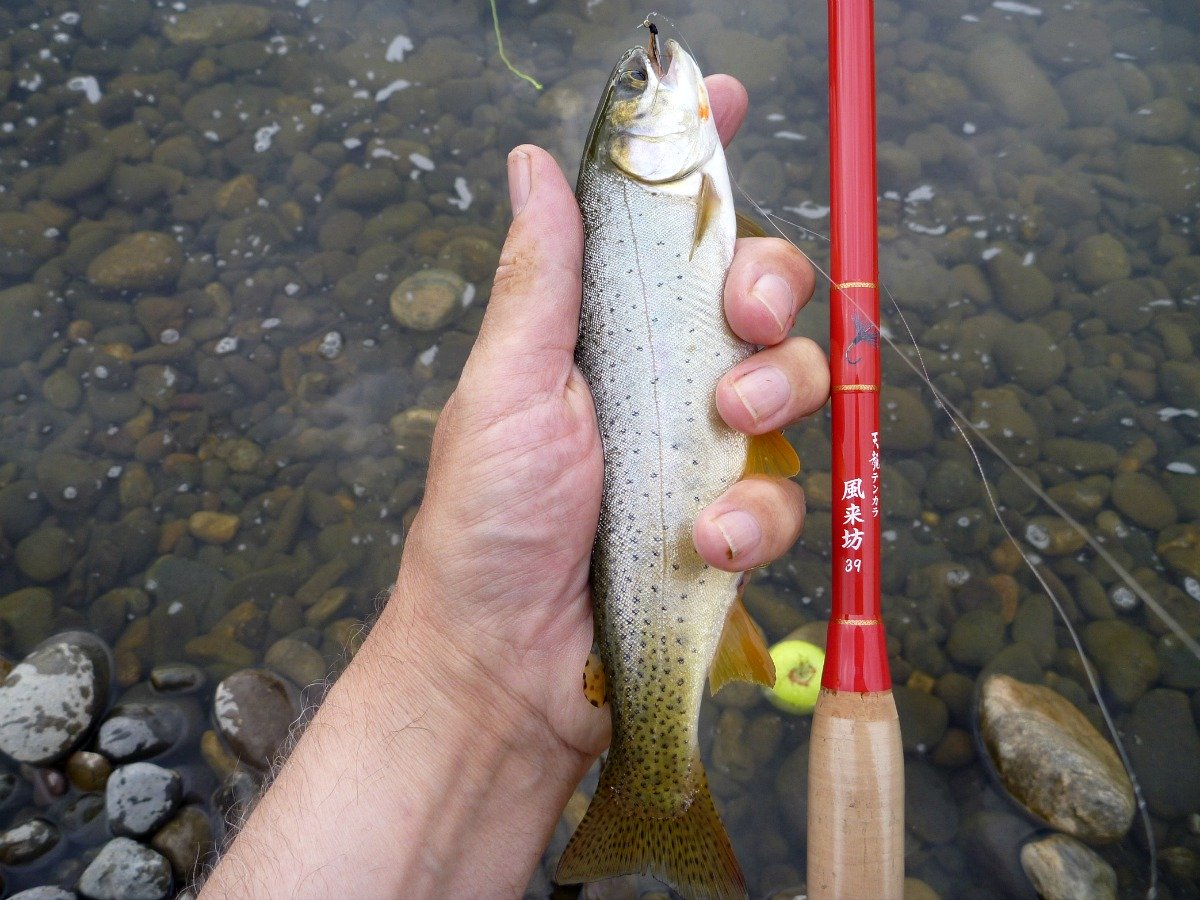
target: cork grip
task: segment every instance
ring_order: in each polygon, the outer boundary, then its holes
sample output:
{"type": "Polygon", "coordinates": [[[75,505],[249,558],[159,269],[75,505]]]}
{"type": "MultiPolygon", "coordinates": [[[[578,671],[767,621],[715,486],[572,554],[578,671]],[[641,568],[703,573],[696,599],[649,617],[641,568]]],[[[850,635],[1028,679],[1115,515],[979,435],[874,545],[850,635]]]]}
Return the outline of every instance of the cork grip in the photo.
{"type": "Polygon", "coordinates": [[[904,867],[903,821],[904,803],[903,760],[898,718],[892,691],[861,692],[821,690],[815,711],[810,750],[808,814],[808,897],[812,900],[902,900],[904,867]]]}

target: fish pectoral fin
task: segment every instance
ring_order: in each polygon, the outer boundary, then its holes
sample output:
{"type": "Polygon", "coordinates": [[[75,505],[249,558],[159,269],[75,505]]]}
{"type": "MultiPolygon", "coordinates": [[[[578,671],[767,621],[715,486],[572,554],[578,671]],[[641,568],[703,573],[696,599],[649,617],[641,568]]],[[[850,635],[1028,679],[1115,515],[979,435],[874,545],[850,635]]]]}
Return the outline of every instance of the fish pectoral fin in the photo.
{"type": "Polygon", "coordinates": [[[748,681],[770,687],[774,685],[776,680],[774,663],[761,632],[750,616],[739,593],[728,614],[709,675],[710,693],[715,694],[727,683],[734,680],[748,681]]]}
{"type": "Polygon", "coordinates": [[[716,221],[719,207],[721,201],[712,178],[709,174],[703,172],[700,186],[696,200],[697,209],[692,244],[689,256],[690,262],[699,246],[709,225],[716,221]]]}
{"type": "Polygon", "coordinates": [[[736,229],[736,238],[753,237],[766,237],[768,232],[754,219],[744,213],[737,211],[735,213],[736,229]]]}
{"type": "Polygon", "coordinates": [[[600,781],[584,817],[562,853],[554,879],[561,884],[588,882],[629,874],[648,874],[666,883],[686,897],[710,900],[745,900],[747,893],[744,877],[714,803],[698,754],[694,757],[695,791],[691,804],[678,816],[657,819],[638,808],[636,791],[618,792],[620,778],[606,765],[601,769],[600,781]]]}
{"type": "Polygon", "coordinates": [[[756,475],[765,475],[775,477],[790,478],[799,473],[801,466],[798,455],[782,432],[775,431],[750,437],[743,476],[756,475]]]}
{"type": "Polygon", "coordinates": [[[583,675],[583,692],[585,697],[592,706],[599,708],[606,702],[607,694],[606,674],[602,662],[597,654],[593,652],[589,656],[585,664],[583,675]]]}

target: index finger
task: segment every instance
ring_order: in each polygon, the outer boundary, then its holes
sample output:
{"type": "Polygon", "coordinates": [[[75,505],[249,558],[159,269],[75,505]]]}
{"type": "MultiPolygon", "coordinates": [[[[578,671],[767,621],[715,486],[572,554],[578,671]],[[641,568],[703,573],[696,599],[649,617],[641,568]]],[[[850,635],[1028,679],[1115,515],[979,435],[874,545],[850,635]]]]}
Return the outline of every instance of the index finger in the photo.
{"type": "Polygon", "coordinates": [[[744,120],[748,105],[748,95],[746,89],[736,78],[721,73],[704,78],[719,135],[723,145],[727,146],[731,141],[744,120]]]}

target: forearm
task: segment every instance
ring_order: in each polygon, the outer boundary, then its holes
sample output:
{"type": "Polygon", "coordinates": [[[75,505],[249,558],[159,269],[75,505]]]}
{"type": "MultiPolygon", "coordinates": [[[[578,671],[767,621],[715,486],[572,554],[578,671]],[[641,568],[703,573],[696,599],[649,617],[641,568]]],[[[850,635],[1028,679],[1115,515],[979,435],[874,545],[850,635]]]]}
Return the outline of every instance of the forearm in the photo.
{"type": "Polygon", "coordinates": [[[403,599],[396,596],[351,665],[336,683],[295,750],[206,885],[202,898],[369,896],[439,897],[520,895],[587,760],[559,744],[531,711],[472,668],[459,649],[446,646],[406,617],[403,599]]]}

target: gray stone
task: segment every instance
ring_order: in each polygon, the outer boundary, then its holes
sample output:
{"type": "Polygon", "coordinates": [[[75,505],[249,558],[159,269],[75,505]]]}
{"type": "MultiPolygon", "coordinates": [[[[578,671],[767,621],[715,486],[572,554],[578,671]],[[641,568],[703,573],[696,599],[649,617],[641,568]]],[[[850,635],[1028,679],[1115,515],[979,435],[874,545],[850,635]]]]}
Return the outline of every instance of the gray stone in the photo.
{"type": "Polygon", "coordinates": [[[900,724],[903,747],[907,752],[928,753],[944,737],[949,721],[949,712],[946,705],[939,697],[905,686],[898,686],[893,689],[900,724]]]}
{"type": "Polygon", "coordinates": [[[1100,672],[1106,686],[1120,702],[1132,705],[1159,677],[1161,666],[1149,636],[1144,632],[1123,621],[1110,619],[1090,622],[1082,633],[1084,647],[1100,672]]]}
{"type": "Polygon", "coordinates": [[[34,862],[57,844],[59,840],[58,829],[49,821],[39,818],[34,818],[6,830],[0,834],[0,862],[10,866],[17,866],[34,862]]]}
{"type": "Polygon", "coordinates": [[[77,895],[73,892],[54,885],[41,885],[18,892],[10,896],[9,900],[77,900],[77,895]]]}
{"type": "Polygon", "coordinates": [[[1110,234],[1102,233],[1085,238],[1075,250],[1073,260],[1077,278],[1086,288],[1097,288],[1110,282],[1128,278],[1131,273],[1131,264],[1127,253],[1122,243],[1110,234]]]}
{"type": "Polygon", "coordinates": [[[35,765],[47,765],[64,757],[89,729],[107,701],[111,665],[107,648],[96,637],[80,632],[68,632],[46,640],[12,670],[0,685],[0,706],[6,713],[0,720],[0,749],[14,760],[35,765]]]}
{"type": "Polygon", "coordinates": [[[907,759],[904,766],[905,788],[905,826],[914,835],[925,843],[940,844],[952,841],[957,834],[959,823],[958,807],[946,778],[939,770],[919,759],[907,759]]]}
{"type": "Polygon", "coordinates": [[[1174,819],[1200,810],[1200,738],[1186,694],[1177,690],[1153,689],[1142,696],[1135,705],[1127,732],[1129,739],[1127,744],[1134,768],[1137,772],[1151,812],[1166,819],[1174,819]]]}
{"type": "Polygon", "coordinates": [[[134,762],[115,769],[107,782],[105,801],[109,824],[114,834],[135,837],[142,837],[151,833],[167,821],[178,804],[181,796],[181,778],[175,771],[146,762],[134,762]]]}
{"type": "Polygon", "coordinates": [[[406,328],[418,331],[433,331],[443,328],[455,319],[470,299],[468,283],[454,272],[438,269],[430,269],[418,272],[406,278],[395,287],[390,297],[390,310],[395,321],[406,328]]]}
{"type": "Polygon", "coordinates": [[[266,8],[247,4],[236,4],[230,3],[202,7],[170,17],[163,27],[163,33],[173,44],[202,46],[221,45],[254,38],[266,31],[270,23],[270,14],[266,8]]]}
{"type": "Polygon", "coordinates": [[[1116,873],[1108,863],[1088,847],[1073,838],[1059,834],[1028,843],[1021,848],[1020,859],[1023,869],[1043,900],[1116,900],[1118,885],[1116,873]]]}
{"type": "Polygon", "coordinates": [[[87,267],[87,278],[94,286],[113,291],[144,290],[173,286],[183,266],[183,249],[172,236],[160,232],[142,231],[128,236],[95,257],[87,267]]]}
{"type": "Polygon", "coordinates": [[[977,46],[967,57],[965,69],[977,91],[992,100],[1009,119],[1020,125],[1050,128],[1059,128],[1067,124],[1067,113],[1054,89],[1035,61],[1020,47],[1006,36],[996,35],[977,46]]]}
{"type": "Polygon", "coordinates": [[[979,709],[981,736],[1002,785],[1021,805],[1056,828],[1084,840],[1102,842],[1119,840],[1129,828],[1135,811],[1134,791],[1114,749],[1076,707],[1049,688],[1021,683],[1003,674],[987,678],[981,689],[979,709]]]}
{"type": "Polygon", "coordinates": [[[92,900],[162,900],[169,895],[172,884],[170,863],[156,852],[128,838],[118,837],[109,841],[83,872],[78,883],[79,892],[92,900]]]}
{"type": "Polygon", "coordinates": [[[1122,472],[1113,479],[1111,493],[1113,505],[1124,515],[1137,524],[1154,531],[1159,531],[1174,523],[1178,517],[1178,511],[1170,496],[1157,480],[1143,472],[1122,472]]]}
{"type": "Polygon", "coordinates": [[[149,704],[139,703],[128,703],[115,707],[101,724],[96,739],[96,749],[113,761],[119,763],[148,758],[163,752],[175,744],[183,733],[185,725],[182,714],[174,707],[164,703],[149,704]]]}
{"type": "Polygon", "coordinates": [[[215,721],[220,732],[240,759],[261,769],[267,768],[287,739],[293,724],[299,717],[301,711],[295,687],[275,673],[262,669],[244,669],[230,675],[217,685],[213,703],[215,721]]]}
{"type": "Polygon", "coordinates": [[[1200,200],[1200,155],[1180,146],[1160,146],[1148,144],[1132,144],[1125,152],[1123,159],[1124,178],[1134,190],[1172,215],[1183,215],[1192,211],[1200,200]]]}

